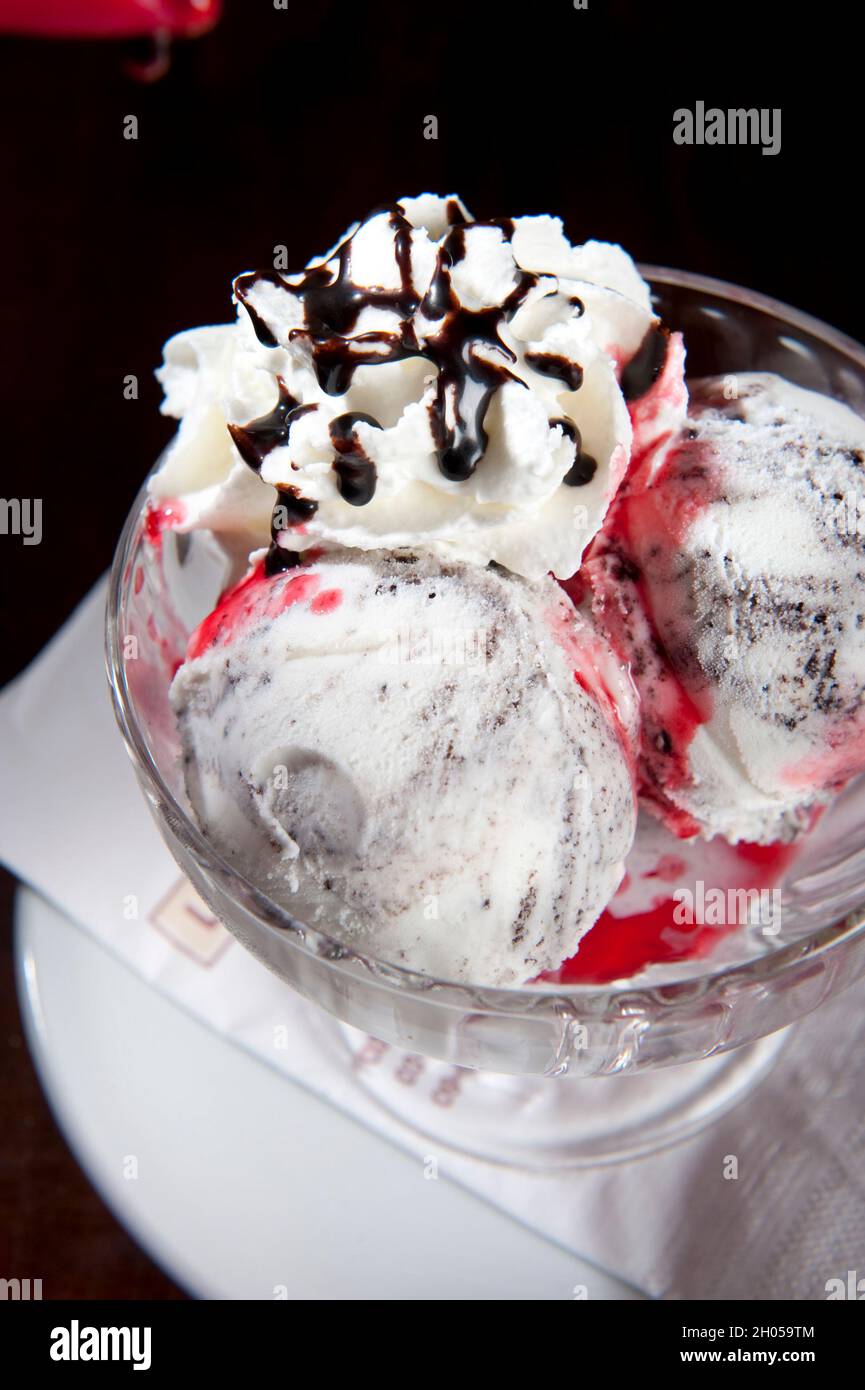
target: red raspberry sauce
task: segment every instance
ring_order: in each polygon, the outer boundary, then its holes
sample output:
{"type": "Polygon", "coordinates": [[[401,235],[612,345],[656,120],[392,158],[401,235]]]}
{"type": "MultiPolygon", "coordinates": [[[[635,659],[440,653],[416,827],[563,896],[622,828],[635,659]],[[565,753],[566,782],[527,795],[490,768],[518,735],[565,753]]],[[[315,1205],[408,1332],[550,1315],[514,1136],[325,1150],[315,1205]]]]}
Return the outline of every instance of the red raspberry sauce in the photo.
{"type": "MultiPolygon", "coordinates": [[[[721,936],[740,929],[738,925],[721,926],[701,924],[688,925],[675,921],[674,912],[678,905],[673,897],[658,897],[646,911],[618,916],[607,908],[580,943],[578,953],[563,964],[560,970],[542,978],[568,984],[604,984],[633,975],[649,965],[707,956],[721,936]]],[[[742,843],[730,849],[740,867],[728,887],[769,890],[777,884],[799,849],[799,844],[761,845],[742,843]]],[[[654,870],[643,877],[671,881],[674,865],[672,856],[663,856],[654,870]]],[[[686,886],[687,878],[677,872],[676,876],[681,886],[686,886]]],[[[675,870],[686,868],[681,861],[676,861],[675,870]]]]}
{"type": "Polygon", "coordinates": [[[195,659],[214,647],[227,647],[242,633],[259,623],[271,621],[293,604],[308,603],[311,613],[326,614],[334,611],[342,601],[342,591],[335,588],[320,591],[321,576],[308,568],[285,571],[271,577],[265,576],[263,559],[237,584],[223,594],[213,612],[205,618],[192,635],[187,648],[187,660],[195,659]]]}
{"type": "Polygon", "coordinates": [[[156,549],[161,548],[163,532],[176,527],[184,521],[185,511],[181,502],[175,498],[159,505],[148,503],[144,520],[144,533],[149,543],[156,549]]]}

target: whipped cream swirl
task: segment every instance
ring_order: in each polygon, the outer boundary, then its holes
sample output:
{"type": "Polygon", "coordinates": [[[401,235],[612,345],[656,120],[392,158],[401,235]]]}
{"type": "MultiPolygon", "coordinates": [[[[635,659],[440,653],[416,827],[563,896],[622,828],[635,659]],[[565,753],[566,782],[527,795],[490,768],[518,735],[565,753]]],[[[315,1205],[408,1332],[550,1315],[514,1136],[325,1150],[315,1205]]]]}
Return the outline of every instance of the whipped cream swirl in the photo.
{"type": "Polygon", "coordinates": [[[180,498],[181,528],[203,527],[254,549],[268,542],[267,518],[272,516],[270,568],[277,570],[314,545],[397,550],[421,547],[444,558],[484,564],[492,560],[523,576],[571,575],[601,523],[627,468],[633,432],[619,378],[655,323],[647,286],[620,247],[595,242],[572,248],[558,220],[544,215],[475,223],[458,198],[421,195],[375,211],[350,229],[333,250],[296,275],[278,269],[240,275],[234,285],[239,319],[231,326],[194,330],[169,341],[160,378],[166,390],[165,410],[183,421],[152,488],[157,499],[180,498]]]}

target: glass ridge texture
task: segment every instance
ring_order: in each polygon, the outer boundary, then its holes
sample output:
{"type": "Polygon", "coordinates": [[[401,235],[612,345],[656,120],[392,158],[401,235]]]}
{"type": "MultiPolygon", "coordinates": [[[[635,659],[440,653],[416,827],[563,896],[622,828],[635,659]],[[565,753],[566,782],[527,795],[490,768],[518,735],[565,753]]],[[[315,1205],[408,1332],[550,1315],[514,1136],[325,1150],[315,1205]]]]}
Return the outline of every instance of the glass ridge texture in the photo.
{"type": "MultiPolygon", "coordinates": [[[[785,927],[769,948],[747,959],[686,961],[610,985],[534,985],[500,988],[454,984],[387,963],[292,917],[217,853],[195,823],[186,800],[168,689],[171,669],[183,654],[188,633],[207,609],[183,593],[183,539],[168,531],[156,547],[145,535],[146,485],[138,495],[120,538],[111,574],[106,624],[106,658],[115,713],[144,795],[172,855],[206,903],[247,949],[293,988],[343,1022],[401,1048],[459,1066],[529,1077],[605,1077],[694,1061],[751,1043],[795,1022],[865,973],[865,778],[845,794],[848,831],[824,836],[827,850],[793,891],[795,929],[788,935],[785,927]],[[127,660],[128,638],[136,638],[137,657],[127,660]]],[[[682,272],[643,265],[659,312],[670,327],[685,332],[690,377],[770,370],[844,401],[865,417],[865,348],[805,314],[745,289],[682,272]]]]}

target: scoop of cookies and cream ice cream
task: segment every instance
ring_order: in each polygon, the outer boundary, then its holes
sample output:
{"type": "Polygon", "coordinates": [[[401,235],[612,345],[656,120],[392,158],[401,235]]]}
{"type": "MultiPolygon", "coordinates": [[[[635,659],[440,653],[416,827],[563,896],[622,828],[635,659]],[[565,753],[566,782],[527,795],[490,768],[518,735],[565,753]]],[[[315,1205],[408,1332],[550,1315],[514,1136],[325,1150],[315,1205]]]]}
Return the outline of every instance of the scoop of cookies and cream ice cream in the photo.
{"type": "Polygon", "coordinates": [[[682,836],[697,833],[765,843],[792,836],[811,820],[811,809],[865,767],[865,533],[855,500],[865,495],[865,422],[844,405],[770,374],[757,373],[693,384],[686,430],[638,459],[577,582],[594,614],[634,676],[641,702],[641,794],[682,836]]]}
{"type": "Polygon", "coordinates": [[[362,549],[412,549],[482,564],[493,560],[526,577],[572,575],[624,475],[631,450],[631,424],[619,379],[656,323],[647,286],[622,248],[597,241],[571,247],[558,219],[540,215],[475,223],[458,198],[421,195],[378,210],[350,229],[333,250],[297,274],[284,269],[240,275],[235,282],[237,322],[180,334],[167,344],[160,378],[167,394],[163,409],[182,423],[151,488],[156,501],[176,501],[179,529],[206,526],[232,547],[265,545],[272,512],[276,542],[294,554],[323,543],[362,549]]]}
{"type": "Polygon", "coordinates": [[[360,951],[443,978],[496,985],[524,982],[570,955],[619,885],[635,828],[635,802],[629,750],[635,715],[633,692],[614,656],[549,577],[532,583],[488,568],[417,554],[340,551],[268,577],[261,560],[196,631],[172,687],[190,799],[204,833],[250,880],[303,921],[339,933],[360,951]]]}
{"type": "Polygon", "coordinates": [[[635,265],[617,245],[569,244],[557,219],[541,215],[475,222],[459,199],[425,194],[374,211],[301,272],[279,266],[235,279],[236,322],[179,334],[165,346],[163,410],[181,423],[150,486],[155,510],[173,528],[215,536],[235,575],[253,566],[198,629],[172,687],[190,800],[206,836],[251,880],[300,919],[341,935],[360,950],[444,978],[490,984],[519,983],[560,966],[615,893],[635,831],[634,788],[675,834],[762,843],[792,839],[826,798],[865,765],[864,527],[839,524],[864,489],[865,423],[839,404],[763,374],[699,383],[689,406],[683,339],[660,324],[635,265]]]}

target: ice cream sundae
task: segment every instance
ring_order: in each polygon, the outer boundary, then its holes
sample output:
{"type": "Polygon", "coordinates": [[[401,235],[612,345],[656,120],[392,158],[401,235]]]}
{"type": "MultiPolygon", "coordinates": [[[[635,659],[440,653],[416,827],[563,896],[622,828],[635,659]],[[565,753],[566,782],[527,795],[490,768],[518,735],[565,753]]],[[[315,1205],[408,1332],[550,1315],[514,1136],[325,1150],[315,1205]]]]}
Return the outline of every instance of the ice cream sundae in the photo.
{"type": "Polygon", "coordinates": [[[192,634],[171,688],[189,804],[204,835],[254,885],[293,914],[370,955],[438,978],[489,985],[630,975],[648,961],[711,949],[703,931],[663,931],[665,893],[700,865],[703,879],[747,889],[772,880],[830,798],[865,766],[865,545],[837,520],[865,474],[865,422],[840,403],[765,373],[685,382],[685,342],[657,318],[646,283],[621,247],[595,242],[570,246],[557,219],[541,215],[475,222],[459,198],[422,195],[376,209],[303,269],[241,273],[234,282],[235,322],[181,333],[164,348],[164,410],[181,423],[150,485],[149,529],[156,545],[167,531],[206,542],[225,563],[226,589],[192,634]]]}

